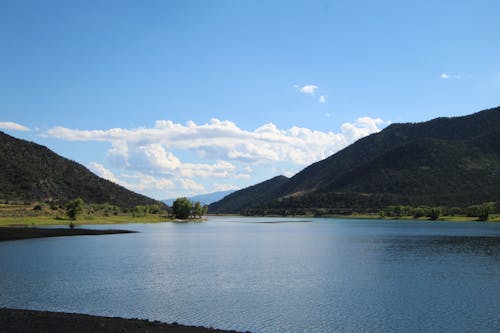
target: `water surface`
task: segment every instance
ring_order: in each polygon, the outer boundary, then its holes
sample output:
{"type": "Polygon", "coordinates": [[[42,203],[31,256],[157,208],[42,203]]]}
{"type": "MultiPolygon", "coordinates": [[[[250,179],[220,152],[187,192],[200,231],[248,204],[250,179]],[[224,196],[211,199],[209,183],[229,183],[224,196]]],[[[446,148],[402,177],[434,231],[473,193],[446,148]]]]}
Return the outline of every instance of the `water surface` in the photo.
{"type": "Polygon", "coordinates": [[[137,234],[49,238],[6,242],[0,243],[0,306],[140,318],[257,332],[413,332],[430,331],[469,332],[500,332],[500,223],[470,223],[321,219],[213,217],[203,223],[129,224],[124,228],[141,231],[137,234]]]}

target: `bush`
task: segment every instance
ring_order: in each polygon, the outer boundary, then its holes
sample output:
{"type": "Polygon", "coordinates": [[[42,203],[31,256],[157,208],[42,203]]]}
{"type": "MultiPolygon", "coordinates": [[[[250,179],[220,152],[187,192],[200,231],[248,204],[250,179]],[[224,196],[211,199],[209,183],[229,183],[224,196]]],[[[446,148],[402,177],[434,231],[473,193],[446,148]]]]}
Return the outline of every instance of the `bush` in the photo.
{"type": "Polygon", "coordinates": [[[433,207],[429,209],[428,216],[430,220],[436,220],[440,217],[441,213],[441,209],[438,207],[433,207]]]}

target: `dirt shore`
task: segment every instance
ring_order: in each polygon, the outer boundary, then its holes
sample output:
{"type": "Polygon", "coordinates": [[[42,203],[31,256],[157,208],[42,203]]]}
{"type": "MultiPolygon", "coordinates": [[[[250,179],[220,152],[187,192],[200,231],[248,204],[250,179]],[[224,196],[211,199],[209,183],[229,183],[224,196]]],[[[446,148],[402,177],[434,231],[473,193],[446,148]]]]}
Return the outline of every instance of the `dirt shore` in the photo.
{"type": "Polygon", "coordinates": [[[23,239],[47,237],[68,236],[93,235],[119,234],[126,233],[132,233],[135,231],[121,230],[115,230],[111,229],[105,230],[90,229],[76,228],[72,229],[68,228],[35,228],[25,227],[27,228],[19,227],[0,227],[0,241],[17,240],[23,239]]]}
{"type": "Polygon", "coordinates": [[[147,320],[104,317],[78,314],[41,311],[23,310],[4,308],[0,308],[0,332],[21,333],[29,332],[46,333],[91,333],[95,332],[110,333],[161,333],[237,333],[239,332],[200,327],[179,325],[175,323],[170,324],[147,320]]]}

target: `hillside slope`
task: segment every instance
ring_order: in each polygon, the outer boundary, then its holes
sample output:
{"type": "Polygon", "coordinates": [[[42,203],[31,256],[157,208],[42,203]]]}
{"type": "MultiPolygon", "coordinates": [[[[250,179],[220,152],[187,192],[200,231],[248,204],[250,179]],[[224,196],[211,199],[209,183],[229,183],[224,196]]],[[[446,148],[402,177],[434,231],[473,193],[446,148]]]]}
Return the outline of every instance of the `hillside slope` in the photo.
{"type": "Polygon", "coordinates": [[[209,205],[209,213],[239,213],[247,209],[258,207],[277,197],[277,192],[289,179],[284,176],[276,176],[276,177],[258,184],[235,192],[228,195],[221,200],[209,205]]]}
{"type": "Polygon", "coordinates": [[[272,189],[271,199],[258,206],[263,209],[318,208],[331,208],[339,210],[356,210],[360,211],[375,210],[394,204],[463,206],[488,201],[500,201],[500,116],[500,108],[494,108],[463,117],[447,118],[440,118],[420,123],[394,124],[380,132],[361,139],[335,154],[304,169],[277,188],[272,189]]]}
{"type": "Polygon", "coordinates": [[[126,189],[125,188],[95,175],[82,165],[58,155],[49,149],[38,144],[15,138],[0,131],[0,198],[10,200],[55,200],[63,202],[79,197],[89,203],[108,203],[117,205],[121,207],[131,207],[141,204],[157,204],[157,201],[126,189]]]}

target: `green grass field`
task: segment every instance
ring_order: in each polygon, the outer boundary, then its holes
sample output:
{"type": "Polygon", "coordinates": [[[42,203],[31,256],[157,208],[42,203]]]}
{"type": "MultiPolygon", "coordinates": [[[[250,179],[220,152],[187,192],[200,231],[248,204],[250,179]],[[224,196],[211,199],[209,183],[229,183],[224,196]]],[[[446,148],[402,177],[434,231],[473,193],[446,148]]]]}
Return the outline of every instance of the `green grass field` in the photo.
{"type": "Polygon", "coordinates": [[[122,214],[112,214],[92,213],[84,212],[78,216],[75,221],[71,220],[65,215],[65,211],[61,209],[53,210],[47,207],[38,210],[36,209],[37,203],[23,204],[6,204],[2,203],[0,206],[0,227],[13,226],[26,226],[30,227],[35,226],[60,225],[68,225],[72,222],[76,225],[99,224],[112,224],[135,223],[153,223],[174,221],[174,219],[156,214],[147,214],[143,216],[135,217],[130,214],[120,213],[122,214]]]}
{"type": "Polygon", "coordinates": [[[91,216],[79,217],[77,220],[73,221],[67,218],[57,218],[53,216],[42,216],[12,217],[6,216],[0,217],[0,227],[4,226],[26,226],[30,227],[35,226],[60,225],[68,225],[72,222],[76,225],[103,224],[114,224],[137,223],[148,223],[171,222],[176,220],[164,217],[160,217],[157,215],[150,215],[139,217],[135,217],[124,215],[119,215],[117,216],[91,216]]]}

